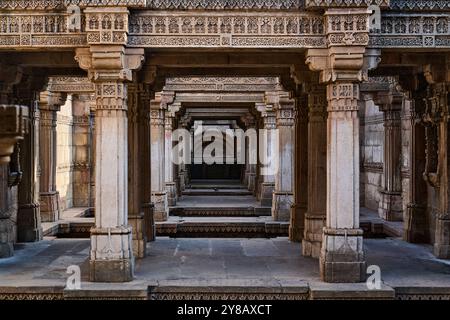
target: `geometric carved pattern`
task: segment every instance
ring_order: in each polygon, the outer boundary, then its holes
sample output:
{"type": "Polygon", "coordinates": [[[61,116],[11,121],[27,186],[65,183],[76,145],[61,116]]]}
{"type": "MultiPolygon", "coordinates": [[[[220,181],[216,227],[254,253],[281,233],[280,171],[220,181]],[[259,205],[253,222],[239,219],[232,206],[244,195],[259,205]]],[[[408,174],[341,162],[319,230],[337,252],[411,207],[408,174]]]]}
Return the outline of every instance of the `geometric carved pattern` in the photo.
{"type": "Polygon", "coordinates": [[[450,1],[444,0],[390,0],[390,8],[396,10],[437,10],[450,9],[450,1]]]}
{"type": "Polygon", "coordinates": [[[450,16],[447,14],[422,14],[386,14],[382,15],[380,32],[371,34],[370,45],[372,47],[435,47],[450,47],[450,16]]]}
{"type": "Polygon", "coordinates": [[[39,14],[0,14],[0,46],[12,47],[21,46],[39,46],[46,47],[50,46],[63,47],[76,47],[86,45],[86,36],[79,31],[72,31],[67,28],[68,24],[68,14],[41,13],[39,14]]]}
{"type": "Polygon", "coordinates": [[[182,10],[195,9],[210,10],[251,9],[267,9],[271,10],[288,9],[302,9],[304,6],[304,0],[250,0],[252,1],[244,0],[188,0],[190,1],[182,0],[156,0],[154,1],[148,1],[147,6],[148,8],[162,10],[182,10]]]}
{"type": "Polygon", "coordinates": [[[306,13],[287,13],[283,14],[269,13],[194,13],[178,12],[174,14],[170,12],[144,12],[131,15],[129,45],[134,46],[169,47],[209,47],[220,46],[245,47],[324,47],[324,29],[322,16],[306,13]]]}

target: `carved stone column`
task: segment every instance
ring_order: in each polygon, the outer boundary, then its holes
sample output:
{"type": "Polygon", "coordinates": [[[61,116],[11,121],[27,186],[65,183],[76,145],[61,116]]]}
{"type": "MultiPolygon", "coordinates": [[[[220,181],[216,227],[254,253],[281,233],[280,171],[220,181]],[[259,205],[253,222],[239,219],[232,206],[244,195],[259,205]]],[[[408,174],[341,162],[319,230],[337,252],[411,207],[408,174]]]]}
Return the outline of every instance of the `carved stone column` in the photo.
{"type": "Polygon", "coordinates": [[[295,136],[295,149],[294,154],[295,168],[293,174],[294,178],[294,202],[292,206],[291,211],[289,234],[289,239],[294,242],[301,242],[304,236],[305,220],[305,216],[307,208],[307,188],[308,170],[308,123],[307,102],[306,95],[302,94],[296,98],[295,136]]]}
{"type": "Polygon", "coordinates": [[[327,110],[326,88],[322,85],[312,85],[307,88],[308,96],[308,146],[308,185],[307,190],[308,200],[307,202],[308,206],[305,218],[305,227],[304,238],[302,242],[302,255],[309,256],[319,259],[322,242],[322,235],[326,220],[326,213],[327,193],[325,188],[327,181],[327,110]]]}
{"type": "Polygon", "coordinates": [[[172,135],[175,117],[176,112],[178,112],[180,108],[180,104],[171,104],[165,112],[165,136],[164,134],[165,142],[165,188],[167,192],[167,200],[169,206],[175,206],[177,198],[177,191],[175,179],[174,175],[175,167],[174,162],[172,158],[172,152],[173,144],[172,135]]]}
{"type": "Polygon", "coordinates": [[[403,237],[405,241],[416,243],[424,243],[429,242],[430,238],[428,226],[428,221],[426,213],[427,199],[427,185],[423,177],[425,170],[425,158],[426,154],[425,133],[425,128],[421,122],[425,107],[424,103],[426,95],[426,86],[419,77],[419,85],[412,89],[412,97],[410,113],[411,113],[410,148],[410,202],[407,206],[407,211],[405,215],[404,232],[403,237]]]}
{"type": "Polygon", "coordinates": [[[326,224],[323,229],[322,246],[320,256],[320,267],[322,279],[327,282],[359,282],[365,280],[365,260],[363,248],[363,232],[359,224],[359,173],[360,169],[359,156],[359,123],[358,114],[359,82],[368,78],[367,71],[376,67],[379,60],[380,51],[366,49],[369,41],[369,11],[365,2],[350,8],[331,8],[325,10],[325,25],[328,43],[328,49],[312,49],[307,51],[307,63],[312,71],[320,71],[320,81],[327,84],[328,115],[327,122],[327,210],[326,224]]]}
{"type": "MultiPolygon", "coordinates": [[[[188,175],[186,163],[183,162],[178,165],[179,172],[178,170],[179,180],[179,193],[181,196],[182,192],[186,189],[186,184],[188,183],[188,179],[187,175],[188,175]]],[[[179,123],[180,128],[183,130],[188,130],[188,128],[190,120],[189,118],[182,118],[180,122],[179,123]]]]}
{"type": "Polygon", "coordinates": [[[275,189],[273,193],[273,197],[272,216],[275,221],[290,221],[290,216],[291,206],[293,203],[293,191],[294,155],[295,136],[294,125],[294,113],[295,101],[289,98],[288,93],[283,92],[279,92],[275,105],[276,113],[276,122],[278,133],[278,148],[279,152],[278,165],[278,169],[275,175],[275,189]]]}
{"type": "Polygon", "coordinates": [[[56,189],[56,167],[57,163],[56,158],[57,138],[56,129],[57,113],[64,102],[61,94],[47,91],[40,93],[39,101],[40,117],[39,159],[40,167],[40,192],[41,218],[43,222],[48,222],[57,221],[60,215],[59,204],[59,193],[56,189]]]}
{"type": "Polygon", "coordinates": [[[384,178],[383,189],[380,190],[381,198],[378,211],[381,218],[390,221],[403,221],[402,199],[401,162],[401,112],[403,99],[403,95],[397,91],[393,84],[389,92],[379,92],[375,97],[374,101],[380,108],[383,112],[384,120],[384,153],[383,170],[384,178]]]}
{"type": "Polygon", "coordinates": [[[91,151],[92,146],[91,117],[91,106],[95,99],[94,94],[87,93],[85,94],[77,94],[73,96],[73,133],[74,155],[73,188],[73,205],[76,207],[92,207],[91,198],[91,170],[92,166],[91,151]]]}
{"type": "MultiPolygon", "coordinates": [[[[260,150],[259,155],[264,157],[263,162],[260,167],[261,184],[259,197],[262,206],[272,207],[273,193],[275,186],[275,173],[277,169],[278,159],[275,158],[278,157],[278,139],[276,128],[276,114],[273,105],[268,105],[264,104],[264,105],[257,106],[257,110],[260,111],[263,119],[264,127],[266,131],[264,147],[260,150]]],[[[260,134],[260,139],[262,138],[260,134]]]]}
{"type": "MultiPolygon", "coordinates": [[[[127,82],[132,80],[132,72],[140,67],[144,57],[144,49],[130,49],[118,44],[113,45],[93,45],[88,49],[77,49],[77,59],[81,67],[88,70],[90,78],[95,82],[96,106],[96,182],[96,202],[95,225],[91,230],[90,275],[91,281],[110,282],[122,282],[132,280],[134,271],[134,262],[132,236],[132,231],[128,223],[128,127],[127,113],[128,105],[127,82]]],[[[119,8],[113,13],[108,13],[106,9],[100,8],[88,10],[87,21],[102,20],[107,15],[118,21],[126,21],[129,11],[119,8]]],[[[100,30],[93,29],[88,37],[93,40],[100,30]]],[[[123,29],[128,27],[126,23],[115,25],[115,28],[123,29]]]]}
{"type": "MultiPolygon", "coordinates": [[[[254,192],[256,185],[256,164],[254,159],[256,159],[255,154],[251,154],[259,151],[256,149],[251,149],[256,146],[251,146],[250,142],[251,138],[247,138],[245,143],[246,143],[245,151],[246,155],[245,172],[244,183],[247,187],[248,190],[254,192]]],[[[242,118],[246,126],[246,130],[256,130],[256,125],[255,118],[249,114],[242,118]]]]}
{"type": "Polygon", "coordinates": [[[4,105],[0,104],[0,258],[9,257],[13,255],[14,251],[13,245],[15,241],[15,224],[13,216],[16,207],[13,187],[20,181],[20,168],[13,176],[11,170],[13,165],[18,166],[18,147],[17,143],[22,140],[24,135],[27,133],[28,125],[26,122],[28,117],[28,111],[26,107],[15,105],[4,105]]]}
{"type": "Polygon", "coordinates": [[[141,141],[139,133],[138,119],[139,111],[139,98],[140,93],[138,84],[133,83],[128,85],[128,222],[132,229],[133,251],[134,256],[138,258],[143,258],[146,254],[146,230],[144,213],[142,209],[141,190],[141,180],[140,176],[142,172],[141,168],[146,165],[141,162],[141,141]]]}
{"type": "Polygon", "coordinates": [[[151,101],[151,118],[150,122],[151,126],[151,175],[152,179],[151,181],[152,201],[154,204],[154,215],[155,221],[164,221],[168,219],[169,211],[167,193],[165,187],[165,128],[164,117],[166,105],[162,105],[162,100],[161,93],[155,93],[155,99],[151,101]]]}
{"type": "Polygon", "coordinates": [[[145,225],[146,230],[145,230],[147,241],[154,241],[156,234],[154,219],[154,205],[151,198],[151,148],[150,125],[150,102],[152,98],[153,92],[151,92],[148,84],[143,84],[140,93],[140,102],[138,122],[139,128],[140,153],[141,169],[140,177],[141,179],[141,193],[142,209],[144,213],[145,225]]]}

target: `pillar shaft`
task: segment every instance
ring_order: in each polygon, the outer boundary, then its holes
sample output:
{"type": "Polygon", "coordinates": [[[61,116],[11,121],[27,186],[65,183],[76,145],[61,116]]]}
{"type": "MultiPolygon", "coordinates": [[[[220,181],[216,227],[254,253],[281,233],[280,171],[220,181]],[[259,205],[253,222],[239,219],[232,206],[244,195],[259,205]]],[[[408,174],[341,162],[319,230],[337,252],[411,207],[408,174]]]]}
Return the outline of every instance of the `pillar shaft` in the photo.
{"type": "Polygon", "coordinates": [[[365,276],[365,264],[363,248],[363,232],[359,227],[359,122],[357,110],[357,103],[359,95],[359,85],[354,83],[339,82],[327,86],[328,111],[327,128],[327,135],[329,139],[327,143],[327,214],[326,225],[323,231],[322,246],[320,258],[320,265],[322,280],[329,282],[358,282],[363,280],[365,276]]]}
{"type": "Polygon", "coordinates": [[[152,197],[152,201],[154,204],[154,215],[155,221],[163,221],[167,220],[169,211],[168,204],[167,193],[165,187],[165,136],[164,109],[161,108],[161,98],[158,94],[151,103],[151,118],[150,122],[151,126],[151,174],[152,178],[151,183],[152,197]]]}
{"type": "Polygon", "coordinates": [[[307,154],[308,162],[308,186],[307,190],[308,202],[307,200],[308,208],[305,217],[305,229],[304,238],[302,244],[302,255],[319,258],[322,241],[322,234],[326,219],[326,205],[327,193],[325,188],[327,180],[327,133],[326,88],[321,85],[317,85],[311,88],[311,92],[308,96],[308,140],[308,150],[307,154]]]}
{"type": "Polygon", "coordinates": [[[294,156],[294,141],[295,137],[294,126],[294,106],[295,102],[286,96],[281,96],[276,107],[276,121],[278,132],[278,142],[279,158],[278,169],[275,175],[275,189],[273,195],[272,218],[277,221],[290,221],[290,216],[291,206],[293,203],[293,190],[294,156]]]}
{"type": "MultiPolygon", "coordinates": [[[[260,201],[262,206],[272,207],[273,193],[275,186],[275,172],[278,161],[276,157],[278,157],[278,150],[277,142],[278,144],[276,129],[276,114],[271,105],[264,105],[262,111],[263,122],[266,133],[265,137],[264,146],[260,152],[264,158],[260,167],[261,184],[260,189],[260,201]]],[[[263,138],[260,135],[259,138],[263,138]]]]}
{"type": "Polygon", "coordinates": [[[165,133],[164,137],[165,141],[164,145],[165,159],[165,187],[167,194],[167,200],[169,206],[175,206],[177,198],[177,189],[174,175],[175,169],[174,162],[172,158],[172,151],[173,145],[172,136],[175,117],[175,112],[179,110],[179,106],[173,105],[175,106],[169,106],[167,111],[165,113],[165,127],[164,125],[165,133]]]}
{"type": "Polygon", "coordinates": [[[40,172],[40,193],[41,217],[43,222],[49,222],[59,220],[59,195],[56,189],[56,169],[57,163],[56,159],[57,137],[56,131],[57,119],[57,112],[63,102],[60,94],[45,91],[41,92],[39,104],[40,110],[39,154],[40,172]]]}

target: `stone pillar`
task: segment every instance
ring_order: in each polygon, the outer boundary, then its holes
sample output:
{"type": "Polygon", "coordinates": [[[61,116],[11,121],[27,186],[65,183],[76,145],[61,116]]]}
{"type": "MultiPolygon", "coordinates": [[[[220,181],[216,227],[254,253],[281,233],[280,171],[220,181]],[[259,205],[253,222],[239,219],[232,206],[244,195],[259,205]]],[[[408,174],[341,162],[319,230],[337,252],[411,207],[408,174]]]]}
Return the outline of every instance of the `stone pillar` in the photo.
{"type": "MultiPolygon", "coordinates": [[[[140,67],[144,57],[144,49],[129,49],[120,44],[106,46],[94,44],[89,48],[81,48],[76,50],[76,58],[82,68],[87,69],[91,78],[95,82],[96,114],[95,144],[96,148],[96,197],[95,225],[91,230],[90,271],[90,280],[100,282],[122,282],[133,280],[134,262],[132,236],[132,231],[128,223],[128,124],[127,113],[128,105],[127,82],[132,80],[132,72],[140,67]]],[[[97,19],[111,8],[89,8],[85,10],[87,20],[97,19]]],[[[128,11],[121,8],[116,8],[112,14],[113,19],[127,19],[128,11]]],[[[122,31],[116,31],[123,34],[127,24],[117,25],[122,31]]],[[[99,30],[89,30],[90,35],[97,35],[99,30]]],[[[126,39],[126,35],[117,39],[126,39]]]]}
{"type": "Polygon", "coordinates": [[[322,235],[326,220],[326,213],[327,193],[325,187],[327,183],[327,113],[326,109],[327,105],[326,92],[326,88],[322,85],[311,85],[308,89],[308,116],[309,120],[308,125],[308,143],[307,160],[308,164],[307,211],[305,215],[305,227],[304,238],[302,242],[302,255],[309,256],[319,259],[322,242],[322,235]]]}
{"type": "MultiPolygon", "coordinates": [[[[186,185],[188,182],[188,175],[186,163],[183,162],[178,165],[179,172],[178,170],[179,178],[179,186],[180,190],[179,191],[180,195],[182,195],[182,192],[186,189],[186,185]]],[[[181,120],[179,124],[181,129],[185,130],[189,130],[188,127],[190,122],[189,118],[186,118],[181,120]]]]}
{"type": "Polygon", "coordinates": [[[91,114],[91,105],[94,101],[94,95],[89,93],[84,94],[78,94],[73,96],[73,134],[74,156],[73,187],[73,207],[91,207],[91,165],[92,161],[91,156],[92,140],[90,112],[91,114]]]}
{"type": "Polygon", "coordinates": [[[425,136],[425,128],[421,122],[423,113],[425,108],[424,103],[426,93],[425,88],[422,83],[425,80],[422,80],[420,85],[412,90],[411,112],[410,149],[410,202],[407,206],[407,211],[405,216],[403,237],[405,241],[416,243],[425,243],[429,242],[430,238],[428,227],[428,221],[426,213],[427,199],[427,185],[423,177],[425,170],[425,157],[426,153],[425,136]]]}
{"type": "Polygon", "coordinates": [[[279,153],[278,164],[278,169],[275,175],[275,189],[273,193],[273,197],[272,216],[275,221],[289,221],[291,208],[293,201],[294,148],[295,143],[294,118],[294,111],[295,101],[289,98],[288,93],[284,92],[279,92],[275,102],[276,116],[276,122],[278,133],[278,149],[279,153]]]}
{"type": "Polygon", "coordinates": [[[264,128],[266,131],[266,135],[265,148],[260,152],[265,158],[260,168],[261,181],[260,194],[259,198],[262,206],[272,207],[273,193],[275,186],[275,176],[273,170],[276,165],[278,154],[278,149],[276,135],[276,114],[272,105],[268,105],[264,104],[264,105],[257,106],[257,110],[261,112],[264,124],[264,128]]]}
{"type": "Polygon", "coordinates": [[[153,93],[151,92],[148,84],[143,84],[140,94],[140,107],[138,111],[140,115],[138,118],[140,147],[141,163],[141,172],[140,176],[141,180],[141,194],[142,208],[144,215],[147,241],[154,241],[156,234],[154,219],[154,205],[151,198],[151,148],[150,125],[150,103],[153,93]]]}
{"type": "Polygon", "coordinates": [[[174,175],[175,167],[172,157],[172,150],[173,146],[172,135],[175,117],[176,112],[178,112],[180,108],[180,104],[174,104],[169,106],[165,112],[165,133],[164,137],[165,141],[164,145],[165,153],[165,187],[167,194],[167,200],[169,206],[175,206],[177,198],[177,191],[175,179],[174,175]]]}
{"type": "Polygon", "coordinates": [[[24,139],[20,146],[21,153],[20,160],[20,164],[23,174],[18,189],[18,202],[17,225],[17,234],[19,242],[32,242],[42,240],[42,231],[40,210],[39,197],[38,157],[39,155],[39,138],[40,118],[38,106],[36,101],[31,101],[29,108],[29,120],[27,124],[27,133],[24,137],[24,139]]]}
{"type": "Polygon", "coordinates": [[[165,107],[161,102],[161,93],[155,93],[155,99],[151,101],[151,118],[150,122],[151,126],[151,176],[152,178],[151,183],[152,201],[154,204],[154,215],[155,221],[164,221],[168,219],[169,210],[168,203],[167,192],[165,188],[165,125],[164,121],[165,107]]]}
{"type": "Polygon", "coordinates": [[[56,167],[57,163],[56,159],[57,137],[56,131],[57,113],[64,102],[61,94],[47,91],[40,92],[39,103],[40,114],[39,153],[40,175],[40,194],[41,216],[42,222],[50,222],[57,221],[60,215],[59,204],[59,194],[56,188],[56,167]]]}
{"type": "MultiPolygon", "coordinates": [[[[258,152],[257,150],[251,149],[250,140],[250,135],[245,141],[245,149],[246,155],[244,183],[246,185],[248,190],[254,192],[256,187],[256,163],[252,163],[254,158],[256,159],[254,154],[250,154],[253,152],[258,152]]],[[[246,126],[246,130],[256,130],[256,125],[255,118],[249,114],[242,118],[246,126]]]]}
{"type": "MultiPolygon", "coordinates": [[[[16,240],[15,219],[17,207],[15,201],[17,201],[16,195],[17,191],[15,187],[20,181],[20,168],[16,168],[12,173],[12,166],[19,166],[18,154],[18,142],[22,140],[28,129],[27,125],[28,111],[26,107],[17,105],[6,105],[0,104],[0,258],[11,257],[14,252],[14,244],[16,240]]],[[[33,230],[39,232],[40,225],[35,226],[30,223],[27,229],[31,232],[25,236],[34,236],[40,237],[40,233],[32,235],[33,230]]],[[[31,215],[30,219],[35,217],[31,215]]]]}
{"type": "Polygon", "coordinates": [[[401,113],[403,98],[402,94],[392,87],[390,92],[380,92],[376,95],[375,102],[383,112],[384,120],[384,146],[383,171],[384,179],[383,188],[380,192],[381,198],[378,211],[380,217],[389,221],[403,221],[402,198],[401,163],[401,113]]]}
{"type": "Polygon", "coordinates": [[[146,231],[144,213],[142,209],[141,190],[141,180],[140,176],[142,172],[141,168],[146,165],[141,162],[141,143],[139,126],[138,124],[140,89],[137,83],[128,84],[128,222],[131,227],[132,232],[133,250],[133,255],[137,258],[143,258],[146,254],[146,231]]]}
{"type": "Polygon", "coordinates": [[[296,98],[295,136],[295,149],[294,153],[295,168],[293,174],[295,178],[294,183],[294,203],[291,209],[290,225],[289,230],[289,239],[294,242],[301,242],[304,236],[305,220],[305,216],[307,208],[307,192],[306,190],[308,178],[308,157],[308,123],[307,100],[307,95],[302,95],[296,98]]]}

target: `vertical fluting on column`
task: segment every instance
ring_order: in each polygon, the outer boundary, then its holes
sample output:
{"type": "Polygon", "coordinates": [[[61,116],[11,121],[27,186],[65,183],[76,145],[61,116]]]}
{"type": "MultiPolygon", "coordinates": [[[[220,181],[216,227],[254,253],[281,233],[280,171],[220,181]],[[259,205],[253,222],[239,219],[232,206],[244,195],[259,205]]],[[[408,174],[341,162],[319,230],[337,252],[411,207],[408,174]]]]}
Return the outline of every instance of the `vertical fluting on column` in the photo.
{"type": "Polygon", "coordinates": [[[177,194],[176,183],[174,177],[174,173],[175,169],[172,152],[173,144],[172,134],[173,132],[175,117],[176,112],[178,112],[180,108],[180,104],[173,104],[168,106],[165,112],[165,133],[164,137],[165,141],[164,145],[165,159],[165,187],[167,194],[167,200],[169,206],[175,206],[177,199],[177,194]]]}
{"type": "Polygon", "coordinates": [[[272,207],[273,193],[275,186],[275,178],[274,171],[275,167],[278,162],[276,158],[278,155],[276,133],[276,114],[272,105],[265,104],[257,106],[257,110],[261,112],[261,116],[263,119],[263,126],[266,132],[265,138],[259,135],[259,138],[265,139],[264,148],[263,146],[258,155],[264,157],[262,160],[263,163],[260,168],[261,182],[259,199],[260,197],[261,206],[272,207]]]}
{"type": "Polygon", "coordinates": [[[363,232],[359,225],[359,128],[358,109],[359,85],[354,83],[339,82],[327,86],[328,111],[327,128],[327,192],[327,214],[326,225],[323,231],[322,247],[320,258],[321,277],[328,282],[361,282],[365,276],[365,263],[363,247],[363,232]]]}
{"type": "Polygon", "coordinates": [[[326,190],[327,178],[327,109],[326,88],[321,84],[311,85],[308,89],[308,126],[307,135],[308,143],[307,160],[308,164],[307,203],[307,211],[305,215],[305,227],[304,238],[302,242],[302,255],[309,256],[319,259],[322,242],[322,235],[326,220],[326,208],[327,194],[326,190]]]}
{"type": "Polygon", "coordinates": [[[380,192],[381,197],[378,212],[380,217],[389,221],[399,221],[403,220],[402,200],[401,194],[402,190],[401,171],[401,113],[403,98],[402,94],[392,87],[389,92],[379,92],[376,96],[375,102],[383,112],[384,120],[384,139],[383,170],[383,188],[380,192]]]}
{"type": "Polygon", "coordinates": [[[139,86],[136,82],[128,85],[128,222],[132,229],[133,255],[137,258],[143,258],[146,254],[146,230],[144,213],[142,209],[141,188],[141,180],[142,168],[145,164],[141,163],[141,142],[138,122],[139,108],[139,86]]]}
{"type": "Polygon", "coordinates": [[[289,221],[290,217],[291,207],[293,203],[294,163],[294,145],[295,141],[294,120],[294,111],[295,101],[289,98],[288,92],[279,92],[275,105],[276,113],[276,122],[278,133],[278,149],[279,153],[278,164],[278,169],[275,175],[275,189],[273,193],[273,197],[272,216],[275,221],[289,221]]]}
{"type": "Polygon", "coordinates": [[[151,129],[151,174],[152,178],[151,183],[152,201],[154,204],[154,215],[155,221],[164,221],[168,219],[169,212],[167,194],[165,187],[165,116],[165,110],[166,106],[162,105],[161,97],[161,93],[155,93],[155,99],[151,101],[151,117],[150,121],[151,129]]]}
{"type": "Polygon", "coordinates": [[[289,240],[296,242],[301,242],[304,236],[305,220],[305,216],[307,208],[308,195],[306,191],[308,176],[308,123],[307,100],[307,95],[301,95],[295,99],[296,104],[295,131],[295,147],[294,156],[295,168],[293,174],[295,178],[294,183],[294,204],[292,205],[291,212],[289,232],[289,240]]]}
{"type": "Polygon", "coordinates": [[[61,94],[45,91],[40,93],[39,101],[40,117],[39,150],[40,178],[40,204],[41,218],[43,222],[53,222],[59,219],[60,212],[59,207],[59,194],[56,188],[56,169],[57,163],[56,159],[57,137],[56,129],[57,121],[57,113],[63,103],[61,94]]]}
{"type": "Polygon", "coordinates": [[[150,90],[149,85],[143,84],[140,93],[140,106],[138,111],[140,115],[138,119],[139,130],[140,150],[141,172],[140,176],[141,182],[141,193],[142,209],[144,213],[145,225],[146,230],[145,230],[147,241],[154,241],[156,234],[154,219],[154,205],[151,198],[151,151],[150,122],[150,102],[152,97],[152,93],[150,90]]]}
{"type": "Polygon", "coordinates": [[[23,141],[20,146],[21,152],[20,163],[23,173],[18,190],[18,202],[17,225],[17,237],[19,242],[32,242],[42,240],[42,231],[40,210],[39,197],[39,179],[38,175],[39,155],[39,146],[40,114],[36,100],[31,100],[29,108],[29,119],[27,123],[28,129],[23,141]]]}

